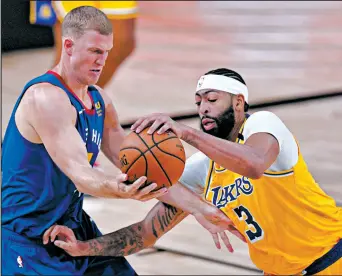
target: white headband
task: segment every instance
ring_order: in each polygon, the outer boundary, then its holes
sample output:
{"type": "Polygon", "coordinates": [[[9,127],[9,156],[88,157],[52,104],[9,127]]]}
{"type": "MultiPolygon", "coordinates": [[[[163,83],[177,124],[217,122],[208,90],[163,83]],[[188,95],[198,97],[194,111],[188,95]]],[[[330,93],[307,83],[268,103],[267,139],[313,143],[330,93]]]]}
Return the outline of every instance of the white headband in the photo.
{"type": "Polygon", "coordinates": [[[212,75],[208,74],[210,75],[205,75],[200,78],[198,82],[196,92],[198,92],[202,90],[218,90],[233,94],[238,95],[240,94],[244,96],[244,99],[247,104],[248,102],[248,91],[247,86],[240,82],[230,77],[225,76],[221,75],[212,75]]]}

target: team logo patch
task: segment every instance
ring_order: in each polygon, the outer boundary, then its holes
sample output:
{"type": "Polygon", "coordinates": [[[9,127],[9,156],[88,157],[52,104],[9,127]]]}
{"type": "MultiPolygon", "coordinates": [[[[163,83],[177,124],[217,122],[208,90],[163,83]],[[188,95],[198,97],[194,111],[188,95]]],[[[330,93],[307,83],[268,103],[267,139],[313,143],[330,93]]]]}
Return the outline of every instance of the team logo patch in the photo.
{"type": "Polygon", "coordinates": [[[95,103],[95,108],[98,115],[98,116],[102,116],[102,111],[101,104],[99,101],[95,103]]]}

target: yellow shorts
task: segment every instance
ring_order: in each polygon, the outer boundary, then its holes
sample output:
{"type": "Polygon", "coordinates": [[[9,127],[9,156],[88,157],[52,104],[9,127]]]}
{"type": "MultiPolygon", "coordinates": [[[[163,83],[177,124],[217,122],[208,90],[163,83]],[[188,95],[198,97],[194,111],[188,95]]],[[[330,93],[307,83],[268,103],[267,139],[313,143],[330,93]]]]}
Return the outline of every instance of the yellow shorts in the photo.
{"type": "Polygon", "coordinates": [[[91,6],[95,7],[99,9],[105,13],[109,19],[124,19],[135,18],[137,15],[138,6],[137,8],[137,1],[52,1],[53,6],[59,20],[62,21],[66,14],[73,9],[80,6],[91,6]]]}

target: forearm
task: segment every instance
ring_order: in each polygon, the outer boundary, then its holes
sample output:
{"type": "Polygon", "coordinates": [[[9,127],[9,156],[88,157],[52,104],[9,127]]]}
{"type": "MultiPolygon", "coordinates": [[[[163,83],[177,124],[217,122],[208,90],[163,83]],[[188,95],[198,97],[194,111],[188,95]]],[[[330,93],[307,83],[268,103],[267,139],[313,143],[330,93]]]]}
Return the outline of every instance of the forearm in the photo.
{"type": "Polygon", "coordinates": [[[219,223],[222,224],[226,223],[227,225],[230,224],[230,220],[215,206],[207,202],[201,197],[182,185],[181,183],[177,183],[170,188],[168,193],[158,198],[161,201],[181,209],[186,212],[191,214],[197,218],[202,215],[207,221],[215,224],[219,223]]]}
{"type": "Polygon", "coordinates": [[[139,222],[109,234],[101,236],[101,237],[84,242],[80,242],[82,245],[81,256],[115,256],[113,257],[125,256],[136,253],[140,251],[153,245],[153,240],[149,239],[145,234],[145,230],[143,226],[143,222],[139,222]]]}
{"type": "Polygon", "coordinates": [[[211,159],[221,166],[229,170],[237,173],[244,176],[252,178],[256,178],[258,174],[257,168],[262,162],[261,158],[253,149],[253,148],[247,145],[243,145],[226,140],[218,138],[195,129],[185,126],[184,131],[182,138],[184,141],[195,147],[206,155],[211,159]]]}
{"type": "Polygon", "coordinates": [[[95,197],[100,197],[119,198],[118,193],[118,187],[117,182],[115,177],[111,175],[107,175],[107,174],[101,171],[95,169],[89,166],[79,166],[73,169],[72,176],[71,178],[79,192],[91,195],[95,197]]]}
{"type": "Polygon", "coordinates": [[[204,199],[187,188],[182,185],[182,184],[178,182],[171,187],[169,189],[168,193],[158,198],[161,201],[168,204],[176,207],[190,214],[193,214],[200,211],[200,210],[205,208],[208,204],[208,203],[204,201],[204,199]]]}
{"type": "Polygon", "coordinates": [[[142,250],[153,246],[157,240],[171,229],[188,215],[181,210],[166,204],[159,202],[149,213],[143,221],[126,227],[114,232],[95,239],[84,242],[80,242],[81,251],[80,256],[125,256],[136,253],[142,250]]]}

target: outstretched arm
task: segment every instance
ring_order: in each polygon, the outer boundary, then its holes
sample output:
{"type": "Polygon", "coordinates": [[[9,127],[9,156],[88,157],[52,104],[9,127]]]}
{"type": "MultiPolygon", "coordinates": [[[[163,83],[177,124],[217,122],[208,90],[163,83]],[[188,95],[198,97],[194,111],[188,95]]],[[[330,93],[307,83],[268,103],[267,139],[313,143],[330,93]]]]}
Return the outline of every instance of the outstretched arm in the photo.
{"type": "Polygon", "coordinates": [[[44,244],[48,243],[49,239],[57,246],[65,250],[70,256],[125,256],[133,254],[150,247],[154,245],[157,240],[175,226],[187,216],[187,214],[181,210],[159,201],[147,215],[144,220],[111,233],[102,236],[98,238],[86,241],[77,241],[71,229],[70,229],[65,226],[57,225],[52,226],[44,233],[43,240],[44,244]],[[58,236],[59,240],[54,240],[58,236]]]}
{"type": "Polygon", "coordinates": [[[242,234],[237,230],[231,220],[219,209],[215,206],[206,201],[201,197],[184,186],[180,183],[177,183],[170,188],[168,193],[158,198],[160,200],[183,210],[188,213],[192,214],[199,223],[207,230],[211,233],[212,237],[217,248],[220,249],[221,247],[220,243],[219,238],[220,237],[229,251],[232,252],[234,251],[229,239],[225,232],[227,230],[241,240],[241,241],[246,242],[246,240],[242,234]]]}
{"type": "Polygon", "coordinates": [[[43,236],[43,240],[46,245],[50,238],[52,242],[54,241],[55,245],[63,249],[69,254],[73,256],[125,256],[136,253],[142,250],[153,246],[158,239],[178,224],[190,213],[195,217],[198,222],[212,234],[216,246],[220,249],[220,243],[218,237],[218,233],[230,252],[234,251],[224,230],[227,230],[245,242],[244,238],[232,224],[229,218],[224,215],[219,209],[203,201],[202,199],[180,184],[176,184],[170,188],[168,193],[159,199],[166,202],[160,202],[155,205],[147,215],[144,220],[98,238],[86,241],[77,241],[71,229],[64,226],[58,225],[53,226],[48,229],[43,236]],[[56,235],[60,240],[55,241],[56,235]],[[168,203],[175,204],[176,208],[168,203]]]}
{"type": "Polygon", "coordinates": [[[269,117],[259,120],[258,124],[267,126],[263,128],[259,127],[257,131],[249,136],[244,144],[240,144],[219,138],[188,126],[172,120],[168,115],[162,114],[151,114],[138,119],[130,128],[138,133],[150,125],[148,133],[152,133],[158,129],[157,133],[161,134],[170,128],[178,137],[196,148],[218,164],[229,170],[248,177],[254,179],[260,178],[267,169],[273,164],[277,157],[281,148],[281,143],[274,136],[282,136],[282,130],[270,131],[269,125],[273,128],[274,124],[279,125],[282,121],[269,117]]]}
{"type": "Polygon", "coordinates": [[[158,202],[148,214],[144,220],[127,227],[121,229],[113,233],[108,234],[96,239],[85,242],[86,249],[84,255],[119,256],[127,256],[138,252],[146,248],[152,247],[159,238],[170,230],[183,220],[188,215],[181,210],[167,204],[160,202],[158,202]]]}
{"type": "Polygon", "coordinates": [[[23,116],[17,116],[16,121],[24,131],[29,129],[31,134],[35,132],[36,143],[42,143],[53,161],[60,169],[75,185],[79,191],[85,193],[98,197],[123,198],[129,198],[144,201],[161,195],[163,193],[155,192],[150,193],[154,186],[150,186],[146,187],[142,190],[137,190],[146,182],[146,177],[141,177],[132,185],[127,185],[122,182],[127,181],[127,176],[123,174],[114,177],[103,172],[93,169],[89,163],[85,143],[78,132],[75,127],[77,112],[64,92],[60,88],[46,83],[42,83],[30,87],[23,97],[18,110],[23,116]]]}

